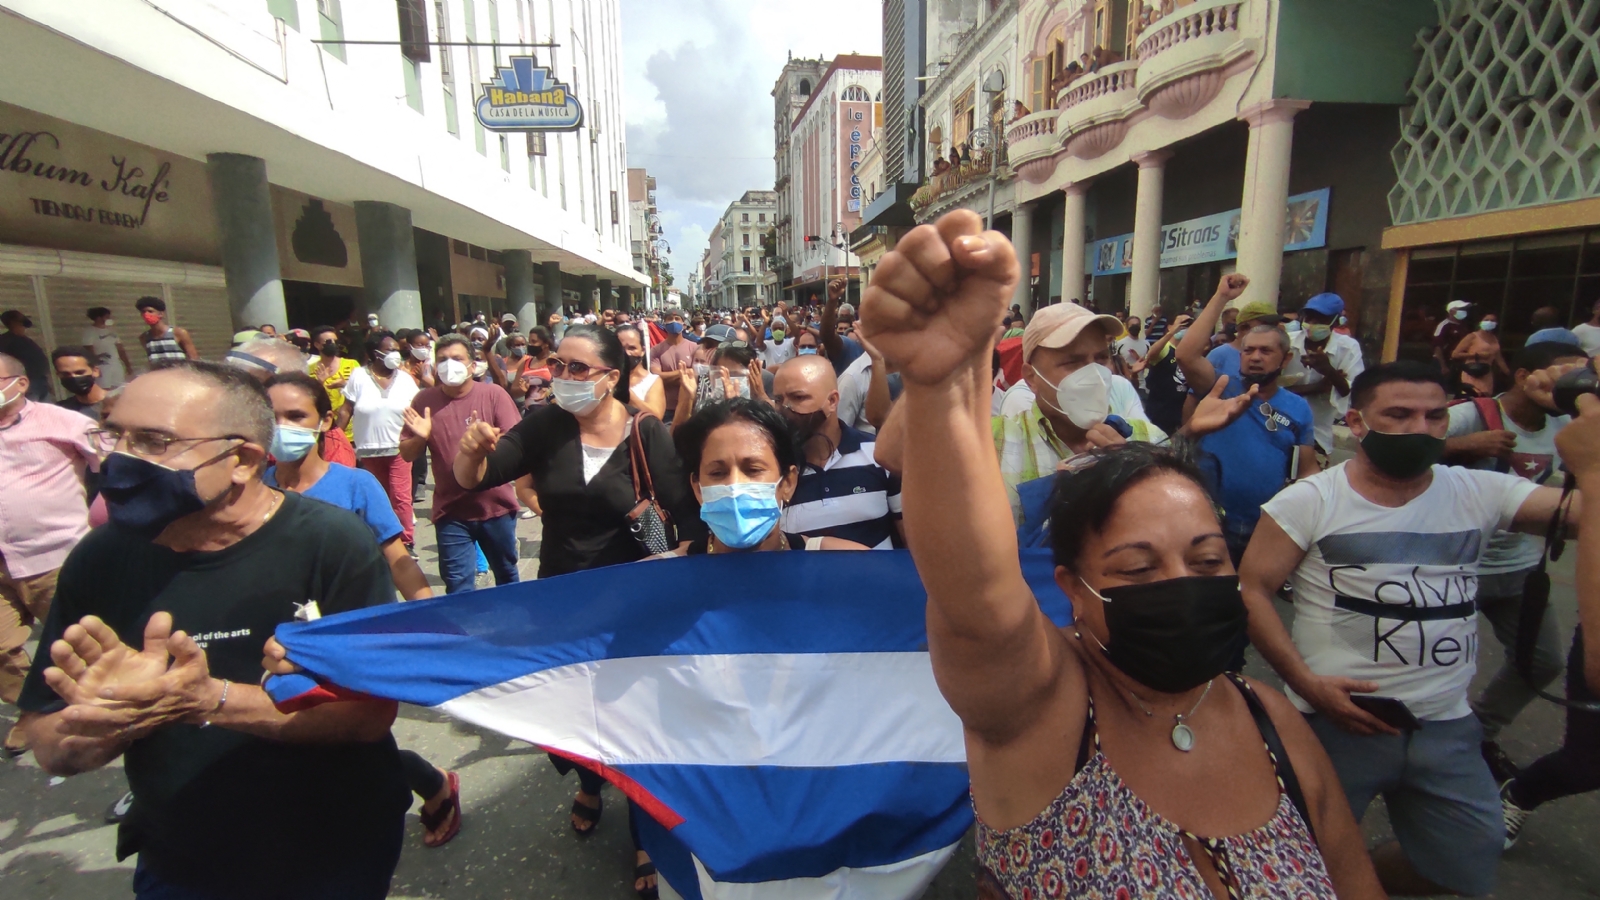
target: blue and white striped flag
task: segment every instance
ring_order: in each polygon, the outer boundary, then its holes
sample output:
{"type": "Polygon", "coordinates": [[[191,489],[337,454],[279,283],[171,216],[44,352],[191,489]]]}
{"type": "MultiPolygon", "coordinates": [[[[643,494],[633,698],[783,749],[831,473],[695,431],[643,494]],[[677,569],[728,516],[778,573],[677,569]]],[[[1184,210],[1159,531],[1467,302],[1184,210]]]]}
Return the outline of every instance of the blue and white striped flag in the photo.
{"type": "MultiPolygon", "coordinates": [[[[313,675],[269,679],[268,690],[283,709],[349,691],[437,708],[460,719],[532,743],[601,773],[656,820],[641,824],[642,841],[671,888],[686,898],[912,898],[921,895],[972,822],[961,724],[938,692],[927,653],[924,591],[907,552],[767,553],[688,557],[601,569],[421,602],[372,608],[278,628],[290,658],[313,675]]],[[[1028,551],[1023,566],[1047,614],[1061,624],[1070,618],[1067,601],[1054,584],[1048,552],[1028,551]]]]}

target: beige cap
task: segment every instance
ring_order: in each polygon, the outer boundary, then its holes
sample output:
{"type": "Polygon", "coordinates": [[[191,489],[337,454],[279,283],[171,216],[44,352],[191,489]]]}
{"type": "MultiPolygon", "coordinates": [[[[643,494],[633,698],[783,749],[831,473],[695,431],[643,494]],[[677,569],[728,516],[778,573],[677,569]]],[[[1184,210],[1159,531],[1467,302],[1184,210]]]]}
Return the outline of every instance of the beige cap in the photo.
{"type": "Polygon", "coordinates": [[[1119,338],[1125,332],[1125,326],[1117,317],[1107,314],[1101,314],[1071,302],[1063,302],[1039,308],[1033,315],[1025,330],[1023,337],[1023,360],[1027,361],[1038,347],[1057,348],[1066,346],[1078,337],[1085,327],[1097,324],[1110,339],[1119,338]]]}

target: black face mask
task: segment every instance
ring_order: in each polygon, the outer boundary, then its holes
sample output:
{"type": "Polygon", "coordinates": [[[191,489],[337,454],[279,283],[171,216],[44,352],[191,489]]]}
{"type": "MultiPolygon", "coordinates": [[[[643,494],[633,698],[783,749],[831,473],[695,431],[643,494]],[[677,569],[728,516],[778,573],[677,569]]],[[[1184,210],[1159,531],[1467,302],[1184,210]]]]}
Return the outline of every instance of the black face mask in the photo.
{"type": "Polygon", "coordinates": [[[324,343],[320,350],[320,354],[325,357],[332,357],[338,355],[338,347],[334,342],[330,341],[324,343]]]}
{"type": "Polygon", "coordinates": [[[1486,362],[1470,362],[1463,365],[1463,371],[1468,375],[1474,377],[1482,377],[1488,375],[1492,370],[1491,364],[1486,362]]]}
{"type": "Polygon", "coordinates": [[[807,413],[800,413],[792,410],[787,407],[783,407],[780,412],[793,429],[797,443],[804,445],[817,435],[827,420],[827,414],[825,410],[820,409],[807,413]]]}
{"type": "Polygon", "coordinates": [[[634,368],[644,368],[645,364],[643,355],[629,355],[630,364],[634,368]]]}
{"type": "Polygon", "coordinates": [[[78,376],[61,376],[60,381],[64,388],[74,396],[82,396],[88,394],[95,384],[95,378],[91,375],[82,375],[78,376]]]}
{"type": "Polygon", "coordinates": [[[1398,480],[1410,480],[1423,474],[1442,458],[1446,444],[1445,440],[1425,433],[1413,433],[1395,434],[1369,431],[1360,443],[1370,462],[1382,473],[1398,480]]]}
{"type": "Polygon", "coordinates": [[[1247,643],[1247,613],[1236,576],[1192,576],[1150,583],[1109,588],[1096,594],[1102,599],[1109,643],[1104,652],[1116,668],[1145,686],[1164,693],[1179,694],[1192,689],[1223,673],[1247,643]]]}
{"type": "Polygon", "coordinates": [[[1264,389],[1275,383],[1281,373],[1279,370],[1265,373],[1241,373],[1240,379],[1243,389],[1247,391],[1250,386],[1254,385],[1264,389]]]}

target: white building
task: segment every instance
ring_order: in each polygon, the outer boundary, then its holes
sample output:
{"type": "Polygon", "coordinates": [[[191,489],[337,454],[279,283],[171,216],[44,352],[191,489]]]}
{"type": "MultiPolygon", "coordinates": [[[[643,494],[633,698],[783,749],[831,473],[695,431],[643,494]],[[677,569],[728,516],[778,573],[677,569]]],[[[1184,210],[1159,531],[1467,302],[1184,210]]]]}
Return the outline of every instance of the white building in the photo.
{"type": "Polygon", "coordinates": [[[745,308],[752,305],[765,305],[775,302],[776,274],[770,271],[768,259],[763,250],[763,236],[775,226],[777,199],[775,191],[745,191],[740,199],[730,204],[722,217],[719,231],[721,251],[717,271],[720,278],[720,289],[708,299],[713,305],[723,308],[745,308]]]}
{"type": "Polygon", "coordinates": [[[627,170],[629,198],[629,229],[634,269],[645,274],[650,279],[645,291],[644,308],[660,308],[665,287],[662,277],[668,273],[667,258],[661,251],[665,245],[662,226],[656,202],[656,178],[642,168],[631,168],[627,170]]]}
{"type": "MultiPolygon", "coordinates": [[[[800,301],[822,295],[827,275],[848,274],[854,283],[859,277],[858,262],[847,246],[848,237],[860,222],[865,197],[856,172],[874,128],[881,124],[881,57],[843,54],[831,61],[813,86],[801,75],[802,86],[810,88],[791,121],[790,134],[779,146],[784,157],[778,171],[779,257],[791,270],[781,288],[800,301]]],[[[794,77],[792,63],[786,69],[774,96],[794,77]]]]}
{"type": "Polygon", "coordinates": [[[448,324],[476,312],[509,309],[531,322],[537,305],[614,303],[609,291],[646,285],[629,251],[618,0],[161,0],[0,0],[0,134],[37,136],[0,166],[0,294],[32,315],[47,346],[75,339],[87,306],[112,307],[129,346],[137,349],[133,300],[142,295],[166,296],[173,321],[194,331],[204,355],[218,355],[238,327],[328,324],[374,311],[388,328],[448,324]],[[496,134],[478,125],[474,103],[511,54],[532,53],[583,108],[582,125],[566,133],[496,134]]]}

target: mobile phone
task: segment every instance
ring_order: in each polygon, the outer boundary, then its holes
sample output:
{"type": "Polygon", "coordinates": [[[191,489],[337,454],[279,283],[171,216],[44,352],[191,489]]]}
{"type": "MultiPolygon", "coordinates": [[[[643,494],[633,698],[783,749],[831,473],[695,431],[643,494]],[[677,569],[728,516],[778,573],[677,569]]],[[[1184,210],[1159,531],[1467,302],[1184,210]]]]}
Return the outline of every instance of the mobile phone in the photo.
{"type": "Polygon", "coordinates": [[[1412,731],[1421,729],[1421,723],[1401,700],[1391,698],[1357,695],[1351,695],[1350,699],[1357,707],[1367,712],[1386,724],[1403,731],[1412,731]]]}

